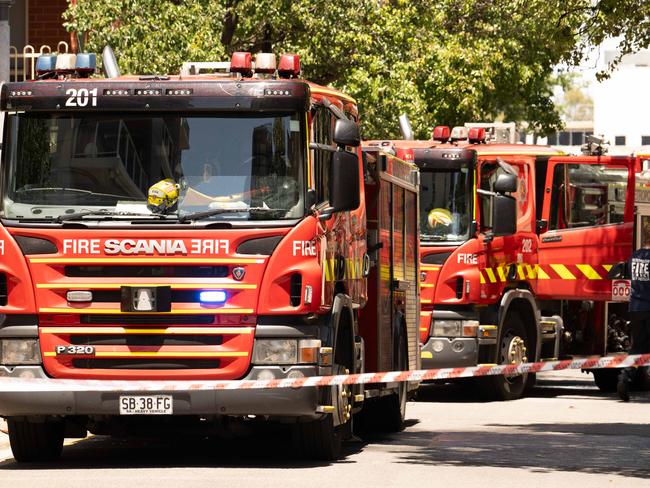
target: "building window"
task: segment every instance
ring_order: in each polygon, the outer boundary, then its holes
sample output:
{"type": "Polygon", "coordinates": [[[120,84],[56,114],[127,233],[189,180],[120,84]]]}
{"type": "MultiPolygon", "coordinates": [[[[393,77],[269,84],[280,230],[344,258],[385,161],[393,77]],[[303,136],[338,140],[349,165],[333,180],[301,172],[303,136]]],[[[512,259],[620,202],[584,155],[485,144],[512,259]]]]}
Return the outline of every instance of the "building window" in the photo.
{"type": "Polygon", "coordinates": [[[571,145],[575,146],[582,145],[583,143],[583,139],[584,133],[582,132],[571,132],[571,145]]]}
{"type": "Polygon", "coordinates": [[[641,137],[641,145],[646,146],[646,145],[650,145],[650,135],[644,135],[642,136],[641,137]]]}
{"type": "Polygon", "coordinates": [[[626,136],[615,136],[615,145],[618,146],[625,146],[626,144],[626,136]]]}
{"type": "Polygon", "coordinates": [[[561,131],[559,134],[559,145],[563,146],[567,146],[570,145],[570,138],[571,140],[570,133],[567,131],[561,131]]]}
{"type": "Polygon", "coordinates": [[[556,145],[557,143],[557,133],[555,132],[551,134],[550,134],[547,139],[547,144],[550,145],[556,145]]]}

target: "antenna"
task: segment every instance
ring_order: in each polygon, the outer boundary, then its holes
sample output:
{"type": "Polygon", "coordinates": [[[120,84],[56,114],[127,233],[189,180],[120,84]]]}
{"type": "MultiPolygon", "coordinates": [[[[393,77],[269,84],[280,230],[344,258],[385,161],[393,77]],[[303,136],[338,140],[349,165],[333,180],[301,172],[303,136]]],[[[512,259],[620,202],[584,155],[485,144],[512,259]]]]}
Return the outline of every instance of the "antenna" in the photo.
{"type": "Polygon", "coordinates": [[[112,49],[109,45],[106,45],[102,53],[102,59],[105,76],[108,78],[115,78],[120,76],[120,71],[117,62],[116,58],[112,49]]]}
{"type": "Polygon", "coordinates": [[[407,114],[401,114],[399,117],[400,130],[404,139],[407,140],[413,140],[414,138],[412,128],[409,120],[407,114]]]}

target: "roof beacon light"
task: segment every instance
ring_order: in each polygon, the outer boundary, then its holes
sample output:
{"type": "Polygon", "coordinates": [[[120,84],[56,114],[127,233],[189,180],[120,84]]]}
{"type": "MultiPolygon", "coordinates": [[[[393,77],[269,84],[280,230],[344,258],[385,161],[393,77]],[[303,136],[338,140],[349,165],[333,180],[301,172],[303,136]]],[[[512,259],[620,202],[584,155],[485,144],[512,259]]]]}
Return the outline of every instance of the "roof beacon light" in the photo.
{"type": "Polygon", "coordinates": [[[436,126],[433,131],[432,138],[433,140],[438,141],[444,143],[448,141],[450,137],[450,128],[447,126],[436,126]]]}
{"type": "Polygon", "coordinates": [[[35,70],[38,77],[40,78],[44,76],[55,71],[56,67],[57,56],[52,54],[44,54],[37,58],[35,70]]]}
{"type": "Polygon", "coordinates": [[[252,60],[251,53],[247,52],[234,52],[231,57],[230,70],[231,72],[240,73],[243,77],[248,77],[252,76],[252,60]]]}
{"type": "Polygon", "coordinates": [[[280,58],[278,69],[278,73],[281,78],[297,78],[300,76],[301,70],[300,58],[299,55],[293,54],[282,54],[280,58]]]}
{"type": "Polygon", "coordinates": [[[272,53],[257,53],[255,60],[255,73],[262,73],[273,74],[276,70],[276,56],[272,53]]]}
{"type": "Polygon", "coordinates": [[[79,76],[83,78],[89,77],[95,72],[97,64],[96,63],[96,53],[77,53],[76,60],[75,69],[79,76]]]}
{"type": "Polygon", "coordinates": [[[450,137],[451,141],[456,141],[467,140],[468,138],[468,130],[466,127],[462,126],[455,126],[451,131],[451,135],[450,137]]]}
{"type": "Polygon", "coordinates": [[[486,139],[486,133],[485,128],[481,127],[471,127],[468,132],[468,139],[470,143],[476,144],[485,143],[486,139]]]}
{"type": "Polygon", "coordinates": [[[76,63],[76,55],[69,53],[65,53],[57,55],[56,62],[55,68],[58,73],[72,73],[75,71],[76,63]]]}

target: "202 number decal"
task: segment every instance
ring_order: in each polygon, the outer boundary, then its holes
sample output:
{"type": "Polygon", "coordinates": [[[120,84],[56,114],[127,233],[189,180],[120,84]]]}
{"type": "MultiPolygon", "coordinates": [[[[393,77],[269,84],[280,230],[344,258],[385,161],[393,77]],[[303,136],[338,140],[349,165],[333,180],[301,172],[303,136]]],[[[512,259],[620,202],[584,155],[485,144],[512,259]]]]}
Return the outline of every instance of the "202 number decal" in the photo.
{"type": "Polygon", "coordinates": [[[97,106],[97,88],[90,89],[84,88],[70,88],[66,90],[66,94],[68,97],[65,103],[66,107],[87,107],[90,101],[90,106],[95,107],[97,106]]]}

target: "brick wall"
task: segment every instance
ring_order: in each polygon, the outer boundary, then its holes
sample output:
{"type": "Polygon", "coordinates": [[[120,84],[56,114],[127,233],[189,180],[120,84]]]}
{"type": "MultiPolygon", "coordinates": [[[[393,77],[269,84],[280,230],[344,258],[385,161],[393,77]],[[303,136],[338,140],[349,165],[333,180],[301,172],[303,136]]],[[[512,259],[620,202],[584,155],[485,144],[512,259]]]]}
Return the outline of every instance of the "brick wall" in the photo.
{"type": "Polygon", "coordinates": [[[63,41],[69,42],[69,35],[63,27],[62,13],[67,9],[68,4],[68,0],[28,0],[28,43],[37,49],[44,44],[56,49],[58,42],[63,41]]]}

